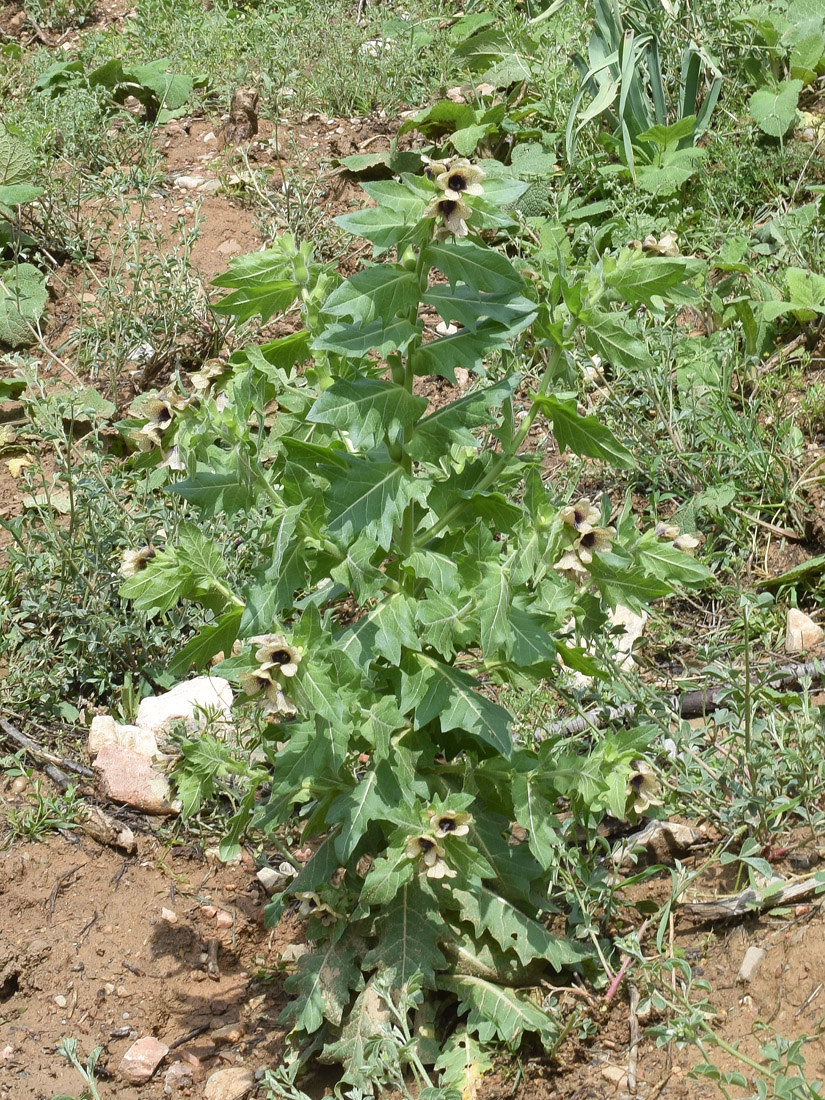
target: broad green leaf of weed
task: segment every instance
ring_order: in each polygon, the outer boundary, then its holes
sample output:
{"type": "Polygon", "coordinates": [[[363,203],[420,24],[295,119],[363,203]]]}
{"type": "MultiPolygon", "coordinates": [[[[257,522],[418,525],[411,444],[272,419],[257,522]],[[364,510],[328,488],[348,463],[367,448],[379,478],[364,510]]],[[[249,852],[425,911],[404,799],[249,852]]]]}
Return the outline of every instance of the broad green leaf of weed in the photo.
{"type": "Polygon", "coordinates": [[[465,1028],[461,1027],[450,1036],[442,1045],[441,1052],[435,1064],[435,1068],[442,1073],[441,1084],[453,1087],[459,1091],[463,1100],[472,1100],[477,1094],[480,1079],[493,1068],[493,1062],[482,1044],[465,1028]]]}
{"type": "Polygon", "coordinates": [[[439,978],[439,987],[454,993],[459,999],[458,1012],[468,1014],[467,1026],[475,1032],[484,1044],[498,1040],[509,1043],[520,1042],[525,1032],[537,1033],[545,1047],[552,1048],[558,1037],[553,1023],[544,1011],[527,996],[477,977],[469,976],[444,975],[439,978]]]}
{"type": "Polygon", "coordinates": [[[398,463],[366,460],[348,456],[346,471],[340,474],[336,468],[326,467],[321,471],[329,480],[329,487],[323,495],[328,511],[328,525],[331,536],[348,542],[358,533],[362,532],[377,542],[384,550],[388,550],[392,542],[393,529],[401,520],[404,510],[410,501],[415,500],[424,505],[429,487],[423,479],[409,477],[398,463]]]}
{"type": "Polygon", "coordinates": [[[403,987],[416,972],[420,972],[425,986],[432,988],[435,983],[435,973],[447,967],[447,960],[438,945],[445,932],[432,892],[423,888],[417,878],[400,887],[376,922],[377,945],[368,952],[363,961],[364,970],[377,970],[380,975],[391,978],[395,987],[403,987]]]}
{"type": "Polygon", "coordinates": [[[548,794],[548,783],[535,772],[516,774],[513,779],[513,801],[517,822],[528,832],[528,843],[531,851],[543,868],[548,869],[557,866],[562,846],[558,830],[558,824],[554,808],[554,798],[548,794]]]}
{"type": "Polygon", "coordinates": [[[775,87],[770,86],[760,88],[752,94],[747,105],[754,120],[763,132],[774,138],[782,138],[796,120],[799,95],[803,87],[803,81],[797,79],[779,82],[775,87]]]}
{"type": "Polygon", "coordinates": [[[417,348],[411,357],[413,371],[418,376],[432,374],[440,375],[455,384],[456,380],[455,371],[457,367],[478,371],[482,369],[485,356],[491,351],[507,347],[514,333],[513,328],[491,323],[486,323],[473,332],[465,330],[439,337],[417,348]]]}
{"type": "Polygon", "coordinates": [[[426,249],[425,262],[434,266],[446,276],[452,289],[461,281],[475,291],[496,294],[523,290],[524,280],[511,263],[502,253],[483,247],[469,240],[441,242],[431,242],[426,249]]]}
{"type": "Polygon", "coordinates": [[[461,919],[472,923],[478,936],[486,931],[503,951],[514,951],[523,966],[535,959],[541,959],[557,972],[566,966],[578,964],[585,956],[584,950],[570,941],[553,935],[537,920],[527,915],[508,898],[497,893],[488,886],[482,885],[470,890],[453,888],[445,892],[444,901],[460,911],[461,919]]]}
{"type": "Polygon", "coordinates": [[[231,653],[233,645],[238,636],[243,608],[231,608],[215,622],[202,627],[172,659],[166,669],[173,677],[184,677],[193,664],[198,670],[204,668],[209,660],[220,652],[227,654],[231,653]]]}
{"type": "Polygon", "coordinates": [[[313,350],[328,351],[348,357],[362,357],[373,351],[385,358],[393,350],[406,351],[412,341],[420,335],[421,329],[420,323],[413,324],[407,318],[396,318],[386,323],[382,319],[377,319],[365,325],[355,324],[334,324],[327,326],[321,334],[312,343],[313,350]]]}
{"type": "Polygon", "coordinates": [[[512,740],[510,730],[512,716],[503,708],[479,693],[477,680],[458,669],[421,654],[417,656],[424,673],[425,689],[423,697],[416,707],[415,726],[419,728],[438,718],[442,731],[460,730],[477,738],[507,758],[512,754],[512,740]]]}
{"type": "Polygon", "coordinates": [[[20,263],[0,271],[0,343],[13,347],[27,346],[36,340],[33,328],[44,312],[48,296],[44,276],[33,264],[20,263]]]}
{"type": "Polygon", "coordinates": [[[574,399],[563,400],[553,395],[538,394],[533,399],[553,424],[553,431],[561,451],[570,450],[575,454],[604,460],[620,468],[628,469],[635,467],[635,461],[631,453],[618,441],[610,430],[594,416],[579,416],[574,399]]]}
{"type": "Polygon", "coordinates": [[[412,651],[420,650],[421,644],[415,630],[415,602],[408,596],[399,592],[384,598],[340,634],[336,639],[337,648],[365,673],[376,659],[383,658],[392,665],[400,663],[402,645],[412,651]]]}
{"type": "Polygon", "coordinates": [[[456,401],[442,407],[418,422],[406,445],[408,453],[416,460],[437,464],[454,444],[476,447],[480,444],[472,430],[489,424],[493,413],[515,392],[519,379],[516,374],[505,380],[475,391],[456,401]]]}
{"type": "Polygon", "coordinates": [[[315,1032],[326,1018],[335,1028],[341,1026],[352,992],[363,988],[364,983],[360,967],[355,963],[356,947],[353,933],[346,931],[337,941],[322,943],[312,952],[301,957],[298,962],[298,972],[285,980],[284,989],[295,996],[280,1016],[280,1021],[310,1033],[315,1032]]]}
{"type": "Polygon", "coordinates": [[[445,660],[449,660],[455,655],[456,647],[454,640],[461,610],[451,598],[436,591],[430,591],[417,601],[415,614],[417,622],[421,629],[421,638],[424,644],[436,650],[445,660]]]}
{"type": "Polygon", "coordinates": [[[359,907],[385,906],[397,897],[399,891],[412,880],[415,874],[414,862],[406,856],[404,848],[396,849],[388,848],[384,856],[377,859],[365,878],[359,901],[359,907]]]}
{"type": "Polygon", "coordinates": [[[389,323],[397,314],[405,314],[417,306],[419,290],[416,275],[399,266],[384,263],[369,267],[357,273],[339,285],[324,302],[323,312],[335,318],[346,318],[361,324],[367,324],[377,318],[389,323]]]}
{"type": "Polygon", "coordinates": [[[376,542],[364,536],[361,536],[348,546],[344,559],[330,570],[331,577],[339,583],[351,588],[362,605],[374,597],[386,585],[386,577],[373,560],[378,555],[380,548],[376,542]]]}
{"type": "Polygon", "coordinates": [[[404,387],[393,382],[357,376],[353,381],[338,380],[321,393],[307,415],[307,421],[330,425],[347,434],[354,448],[359,451],[370,450],[385,438],[391,443],[396,442],[404,429],[416,423],[426,410],[427,399],[409,394],[404,387]]]}
{"type": "Polygon", "coordinates": [[[389,762],[384,760],[368,771],[364,777],[349,790],[335,798],[327,812],[327,820],[341,825],[336,837],[335,850],[341,863],[345,864],[357,847],[372,821],[387,821],[389,812],[402,801],[402,793],[389,762]]]}
{"type": "Polygon", "coordinates": [[[627,312],[607,313],[595,310],[590,310],[581,318],[585,321],[584,336],[585,342],[590,350],[598,354],[608,364],[632,371],[641,369],[654,370],[656,365],[645,344],[638,334],[636,326],[627,312]]]}

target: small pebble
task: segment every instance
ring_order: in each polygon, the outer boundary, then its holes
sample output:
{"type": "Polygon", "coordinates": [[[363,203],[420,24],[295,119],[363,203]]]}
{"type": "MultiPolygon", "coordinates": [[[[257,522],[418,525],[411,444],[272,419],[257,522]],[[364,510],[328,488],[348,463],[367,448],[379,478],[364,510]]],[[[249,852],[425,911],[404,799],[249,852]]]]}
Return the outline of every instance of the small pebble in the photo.
{"type": "Polygon", "coordinates": [[[55,996],[54,999],[55,1004],[60,1008],[63,1009],[67,1007],[68,1001],[64,995],[60,994],[55,996]]]}

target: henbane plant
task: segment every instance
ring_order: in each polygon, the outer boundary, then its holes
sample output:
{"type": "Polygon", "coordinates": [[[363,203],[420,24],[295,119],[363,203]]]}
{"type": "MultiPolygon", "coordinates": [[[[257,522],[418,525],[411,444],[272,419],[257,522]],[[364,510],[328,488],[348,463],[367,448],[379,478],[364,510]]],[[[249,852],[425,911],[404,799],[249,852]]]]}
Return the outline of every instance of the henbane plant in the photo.
{"type": "Polygon", "coordinates": [[[251,766],[234,759],[226,746],[204,739],[186,745],[181,794],[190,809],[217,773],[242,775],[248,785],[223,850],[254,828],[278,843],[278,830],[296,818],[314,853],[286,893],[271,902],[266,915],[272,925],[296,902],[314,946],[285,984],[293,999],[284,1014],[297,1042],[312,1041],[344,1064],[344,1079],[364,1088],[376,1033],[374,982],[391,997],[415,989],[452,1006],[459,1027],[434,1050],[421,1033],[414,1065],[436,1063],[444,1081],[458,1080],[462,1043],[518,1042],[531,1033],[552,1050],[560,1030],[536,990],[542,974],[593,967],[597,952],[582,939],[556,888],[561,851],[571,826],[593,829],[604,812],[631,816],[656,801],[652,771],[642,760],[652,728],[640,725],[578,749],[551,737],[538,746],[515,743],[511,715],[497,701],[497,685],[557,681],[567,666],[597,677],[604,672],[582,643],[606,630],[606,608],[619,602],[635,607],[708,576],[666,525],[640,535],[630,509],[561,498],[527,441],[539,416],[550,420],[560,448],[630,468],[633,457],[595,417],[579,415],[574,395],[558,389],[574,367],[577,343],[632,356],[641,342],[612,303],[646,304],[655,312],[686,293],[693,262],[628,250],[597,261],[585,276],[557,270],[549,281],[495,245],[510,240],[515,257],[518,225],[505,210],[527,187],[499,163],[425,159],[422,173],[364,185],[373,205],[338,218],[339,225],[372,241],[375,262],[343,280],[285,234],[270,250],[236,260],[216,284],[232,290],[216,308],[240,321],[300,307],[296,331],[204,367],[189,395],[162,394],[126,425],[160,467],[156,476],[200,513],[174,546],[145,555],[120,592],[149,614],[194,597],[215,616],[174,662],[177,673],[226,653],[219,667],[263,713],[262,762],[251,766]],[[258,565],[244,577],[222,557],[212,533],[221,515],[243,513],[258,565]],[[453,381],[459,365],[481,374],[480,385],[438,409],[416,391],[416,379],[437,375],[453,381]],[[499,365],[494,380],[484,373],[493,356],[499,365]],[[523,384],[527,375],[540,378],[533,394],[523,384]]]}

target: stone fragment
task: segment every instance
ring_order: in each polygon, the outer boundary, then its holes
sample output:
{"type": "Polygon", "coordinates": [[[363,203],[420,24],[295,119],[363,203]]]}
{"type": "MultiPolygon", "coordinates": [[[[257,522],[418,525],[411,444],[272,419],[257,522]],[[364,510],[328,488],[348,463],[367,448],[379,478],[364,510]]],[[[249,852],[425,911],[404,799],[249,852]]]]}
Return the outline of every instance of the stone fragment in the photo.
{"type": "Polygon", "coordinates": [[[613,856],[614,861],[618,867],[629,867],[635,862],[645,862],[640,857],[643,850],[649,862],[672,863],[674,859],[681,858],[696,844],[702,839],[698,831],[687,825],[678,822],[651,820],[639,831],[628,836],[616,849],[613,856]]]}
{"type": "Polygon", "coordinates": [[[186,191],[189,190],[196,190],[200,188],[202,184],[206,182],[205,177],[193,175],[181,175],[174,180],[174,186],[178,189],[186,191]]]}
{"type": "Polygon", "coordinates": [[[785,648],[786,653],[796,653],[811,649],[818,645],[825,636],[825,631],[807,615],[795,608],[789,608],[787,615],[786,625],[785,648]]]}
{"type": "Polygon", "coordinates": [[[744,957],[737,976],[737,981],[744,983],[750,983],[758,972],[766,956],[766,951],[762,948],[755,946],[750,946],[747,950],[744,957]]]}
{"type": "Polygon", "coordinates": [[[256,876],[261,885],[268,895],[272,897],[274,893],[283,891],[295,875],[297,870],[284,860],[277,869],[266,866],[259,869],[256,876]]]}
{"type": "Polygon", "coordinates": [[[183,1062],[176,1062],[167,1070],[164,1076],[164,1091],[173,1095],[176,1091],[181,1092],[191,1088],[194,1083],[194,1071],[193,1066],[183,1062]]]}
{"type": "MultiPolygon", "coordinates": [[[[228,681],[221,677],[204,675],[178,684],[163,695],[146,697],[140,703],[137,719],[138,725],[156,732],[168,727],[174,720],[183,720],[190,731],[205,727],[209,716],[217,715],[224,731],[230,720],[233,694],[228,681]]],[[[212,723],[213,732],[219,723],[212,723]]]]}
{"type": "Polygon", "coordinates": [[[65,995],[59,994],[54,997],[54,1001],[58,1008],[65,1009],[68,1004],[68,1000],[65,995]]]}
{"type": "Polygon", "coordinates": [[[233,914],[225,910],[218,910],[215,919],[216,927],[225,929],[230,928],[234,925],[234,919],[233,914]]]}
{"type": "Polygon", "coordinates": [[[253,1088],[255,1084],[254,1074],[252,1070],[245,1067],[231,1067],[219,1070],[211,1075],[206,1082],[203,1095],[203,1100],[238,1100],[253,1088]]]}
{"type": "Polygon", "coordinates": [[[608,1065],[601,1068],[601,1075],[607,1080],[614,1084],[618,1087],[623,1088],[627,1086],[627,1071],[618,1066],[608,1065]]]}
{"type": "Polygon", "coordinates": [[[170,924],[175,924],[179,921],[177,915],[174,911],[164,907],[161,911],[161,918],[170,924]]]}
{"type": "Polygon", "coordinates": [[[168,1046],[151,1036],[145,1036],[134,1043],[125,1053],[118,1067],[118,1071],[122,1079],[133,1084],[141,1084],[151,1079],[158,1066],[169,1051],[168,1046]]]}
{"type": "Polygon", "coordinates": [[[96,715],[92,721],[88,738],[88,746],[90,753],[95,754],[107,744],[116,745],[152,759],[160,756],[156,738],[153,731],[138,725],[120,725],[109,715],[96,715]]]}
{"type": "Polygon", "coordinates": [[[114,801],[121,802],[147,813],[162,815],[179,813],[179,804],[172,803],[170,786],[167,777],[155,769],[146,757],[115,745],[106,745],[99,752],[93,767],[101,776],[101,785],[106,796],[114,801]]]}
{"type": "Polygon", "coordinates": [[[258,132],[258,119],[257,110],[259,102],[259,93],[256,89],[240,87],[234,93],[231,104],[229,119],[223,130],[222,138],[225,144],[235,145],[252,139],[258,132]]]}
{"type": "Polygon", "coordinates": [[[223,255],[235,255],[241,253],[241,247],[237,240],[233,238],[230,238],[217,246],[215,251],[223,255]]]}
{"type": "Polygon", "coordinates": [[[211,1031],[210,1037],[217,1047],[238,1043],[243,1036],[245,1029],[242,1022],[236,1022],[226,1025],[216,1027],[211,1031]]]}

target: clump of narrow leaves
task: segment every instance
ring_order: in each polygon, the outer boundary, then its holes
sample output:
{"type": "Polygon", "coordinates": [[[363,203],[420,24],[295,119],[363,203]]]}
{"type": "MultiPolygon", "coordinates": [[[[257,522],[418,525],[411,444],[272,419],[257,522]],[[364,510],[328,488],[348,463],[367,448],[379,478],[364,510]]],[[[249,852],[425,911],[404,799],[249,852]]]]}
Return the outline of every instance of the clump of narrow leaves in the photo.
{"type": "MultiPolygon", "coordinates": [[[[583,644],[606,629],[606,607],[639,605],[706,578],[705,567],[653,531],[640,536],[630,511],[561,499],[526,441],[537,416],[549,419],[560,448],[629,468],[633,458],[604,425],[578,411],[574,395],[558,388],[574,364],[574,344],[625,358],[648,353],[627,312],[642,303],[657,311],[687,295],[697,263],[626,249],[573,276],[552,268],[556,250],[531,256],[530,275],[495,244],[518,230],[507,212],[526,186],[493,161],[454,160],[426,163],[423,173],[365,185],[372,204],[337,221],[372,242],[375,261],[343,281],[285,235],[270,250],[233,261],[217,284],[230,290],[217,309],[239,320],[300,307],[301,325],[291,334],[237,351],[220,374],[212,370],[185,401],[169,401],[154,455],[175,470],[167,487],[196,506],[202,521],[183,530],[185,544],[156,554],[121,590],[149,613],[185,598],[199,599],[215,616],[182,652],[175,667],[201,666],[217,653],[231,654],[218,668],[266,710],[261,762],[251,769],[204,739],[186,748],[189,805],[216,774],[245,774],[250,784],[224,847],[228,851],[250,827],[271,835],[296,817],[315,854],[266,913],[271,924],[297,904],[314,946],[285,985],[292,999],[284,1015],[297,1037],[316,1036],[350,1082],[365,1085],[366,1050],[377,1029],[373,983],[395,998],[414,987],[451,1006],[467,1041],[518,1043],[530,1033],[552,1049],[559,1026],[537,991],[542,975],[593,966],[556,888],[560,855],[573,822],[592,829],[604,813],[633,813],[648,728],[627,729],[580,753],[552,737],[537,747],[514,743],[511,714],[497,702],[496,685],[529,686],[564,675],[564,665],[597,677],[603,672],[583,644]],[[247,513],[257,566],[241,584],[216,548],[213,532],[224,515],[247,513]],[[437,375],[454,382],[457,366],[478,372],[480,384],[435,410],[416,391],[416,378],[437,375]],[[536,393],[524,394],[523,374],[541,377],[536,393]],[[509,366],[487,381],[490,359],[509,366]]],[[[418,1053],[453,1079],[461,1064],[457,1035],[418,1053]]]]}

